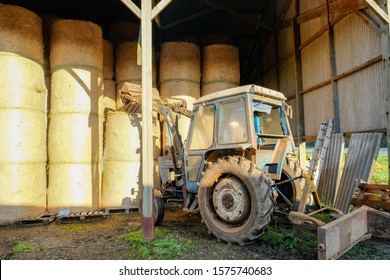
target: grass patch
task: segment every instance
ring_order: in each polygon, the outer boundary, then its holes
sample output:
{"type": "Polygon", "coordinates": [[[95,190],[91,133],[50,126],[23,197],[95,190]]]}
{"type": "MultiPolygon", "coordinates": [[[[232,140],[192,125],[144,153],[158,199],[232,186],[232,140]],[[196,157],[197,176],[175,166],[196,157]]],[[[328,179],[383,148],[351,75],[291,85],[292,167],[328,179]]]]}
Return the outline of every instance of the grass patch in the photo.
{"type": "Polygon", "coordinates": [[[390,258],[390,254],[380,250],[381,249],[366,246],[363,242],[362,244],[358,244],[356,245],[338,259],[343,260],[387,260],[390,258]]]}
{"type": "Polygon", "coordinates": [[[33,243],[29,243],[21,242],[23,243],[19,243],[13,247],[12,251],[14,254],[23,253],[29,252],[37,250],[42,251],[44,250],[44,248],[43,246],[39,246],[33,243]]]}
{"type": "Polygon", "coordinates": [[[371,178],[371,183],[378,184],[387,184],[388,182],[388,158],[387,154],[379,154],[376,162],[374,168],[373,174],[371,178]]]}
{"type": "Polygon", "coordinates": [[[196,249],[196,244],[192,241],[181,241],[176,238],[171,236],[168,230],[159,228],[155,228],[154,234],[154,240],[146,240],[142,238],[142,231],[140,230],[128,233],[120,236],[119,239],[129,241],[131,248],[129,255],[128,254],[129,259],[144,259],[149,260],[153,259],[157,260],[174,259],[180,257],[188,252],[188,251],[196,249]]]}
{"type": "Polygon", "coordinates": [[[316,233],[307,228],[301,228],[301,231],[299,231],[295,228],[291,227],[287,228],[283,226],[274,225],[270,225],[267,232],[259,239],[271,245],[279,247],[286,249],[309,250],[315,249],[317,245],[316,242],[316,233]]]}

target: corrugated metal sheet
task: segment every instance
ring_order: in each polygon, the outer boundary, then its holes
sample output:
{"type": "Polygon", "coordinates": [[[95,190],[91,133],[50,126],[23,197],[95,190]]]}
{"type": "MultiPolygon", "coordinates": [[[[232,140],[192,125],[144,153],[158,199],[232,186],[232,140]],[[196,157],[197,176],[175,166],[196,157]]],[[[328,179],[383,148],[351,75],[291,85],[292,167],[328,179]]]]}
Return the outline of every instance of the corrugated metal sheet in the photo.
{"type": "Polygon", "coordinates": [[[271,89],[278,90],[277,73],[276,67],[270,71],[264,74],[263,77],[261,86],[263,86],[271,89]]]}
{"type": "Polygon", "coordinates": [[[308,41],[311,37],[317,34],[323,27],[327,25],[327,18],[328,17],[324,16],[300,24],[301,38],[301,43],[303,44],[308,41]]]}
{"type": "Polygon", "coordinates": [[[289,100],[286,103],[291,106],[292,106],[293,112],[293,118],[289,120],[291,131],[294,137],[296,137],[298,136],[297,133],[298,114],[298,113],[296,110],[296,98],[293,99],[289,100]]]}
{"type": "Polygon", "coordinates": [[[336,57],[336,64],[337,74],[340,74],[360,65],[380,55],[381,53],[381,49],[380,34],[356,14],[352,13],[343,19],[334,26],[334,33],[336,57]]]}
{"type": "Polygon", "coordinates": [[[304,90],[305,89],[315,86],[325,81],[330,79],[331,75],[330,50],[329,42],[329,38],[328,31],[321,36],[309,45],[303,49],[301,54],[302,60],[303,86],[304,90]]]}
{"type": "Polygon", "coordinates": [[[338,133],[331,136],[330,142],[328,147],[319,182],[317,188],[318,193],[322,203],[329,205],[334,205],[335,200],[335,196],[337,192],[340,183],[341,173],[341,166],[343,157],[344,149],[344,138],[342,133],[338,133]]]}
{"type": "Polygon", "coordinates": [[[300,3],[300,12],[301,14],[305,12],[307,12],[314,9],[315,8],[319,7],[326,4],[326,0],[301,0],[300,3]]]}
{"type": "Polygon", "coordinates": [[[370,180],[375,161],[378,155],[382,134],[383,133],[365,133],[361,134],[353,134],[349,143],[348,152],[341,179],[339,190],[336,197],[335,203],[335,207],[345,213],[349,213],[349,208],[354,192],[356,191],[357,187],[361,180],[367,182],[370,180]]]}
{"type": "Polygon", "coordinates": [[[283,93],[284,93],[287,98],[294,96],[295,96],[295,88],[294,63],[294,58],[292,58],[280,65],[279,70],[280,83],[280,87],[279,90],[283,93]]]}
{"type": "Polygon", "coordinates": [[[278,35],[278,49],[279,61],[283,61],[290,57],[294,54],[294,40],[293,27],[291,26],[286,28],[279,30],[278,35]]]}
{"type": "Polygon", "coordinates": [[[275,39],[273,36],[268,42],[264,51],[262,59],[262,69],[266,71],[276,64],[276,56],[275,52],[276,48],[275,43],[275,39]]]}
{"type": "Polygon", "coordinates": [[[332,92],[332,87],[333,86],[329,85],[303,95],[304,108],[305,124],[305,136],[316,136],[318,132],[318,128],[322,121],[326,121],[334,117],[333,97],[332,92]]]}
{"type": "Polygon", "coordinates": [[[379,62],[354,74],[339,80],[338,84],[339,98],[340,118],[341,132],[349,132],[369,130],[380,129],[386,127],[386,101],[383,88],[383,63],[379,62]]]}

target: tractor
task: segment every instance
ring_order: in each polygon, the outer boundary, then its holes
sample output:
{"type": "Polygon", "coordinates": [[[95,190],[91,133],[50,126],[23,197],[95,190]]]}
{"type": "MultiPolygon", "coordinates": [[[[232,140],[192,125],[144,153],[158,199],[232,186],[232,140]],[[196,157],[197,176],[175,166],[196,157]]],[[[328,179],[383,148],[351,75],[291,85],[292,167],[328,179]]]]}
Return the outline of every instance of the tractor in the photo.
{"type": "MultiPolygon", "coordinates": [[[[244,245],[260,237],[265,231],[275,210],[288,212],[295,209],[300,202],[304,180],[300,176],[302,171],[297,164],[285,156],[295,150],[293,137],[290,128],[288,118],[292,116],[292,110],[282,93],[256,85],[247,85],[216,92],[199,98],[193,105],[192,111],[187,110],[185,102],[176,100],[172,102],[154,99],[153,107],[164,119],[169,130],[171,148],[158,161],[162,184],[162,192],[164,196],[177,197],[183,201],[183,208],[189,212],[199,211],[203,221],[209,231],[219,240],[229,243],[244,245]],[[177,124],[181,117],[190,117],[190,122],[187,138],[183,146],[177,124]]],[[[125,85],[122,91],[122,98],[128,102],[126,108],[130,113],[132,104],[137,103],[137,109],[141,100],[140,95],[130,94],[125,85]]],[[[163,207],[157,208],[156,223],[161,222],[163,207]]],[[[156,197],[161,197],[157,192],[156,197]]]]}

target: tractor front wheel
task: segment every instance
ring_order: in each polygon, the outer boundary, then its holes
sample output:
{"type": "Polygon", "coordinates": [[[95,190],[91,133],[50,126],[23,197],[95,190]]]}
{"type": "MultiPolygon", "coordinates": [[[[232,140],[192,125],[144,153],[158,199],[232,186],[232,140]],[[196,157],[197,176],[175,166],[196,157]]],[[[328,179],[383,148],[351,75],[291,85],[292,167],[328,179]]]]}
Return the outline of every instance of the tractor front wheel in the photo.
{"type": "Polygon", "coordinates": [[[219,240],[229,243],[244,245],[253,241],[262,235],[270,222],[274,203],[272,195],[272,189],[269,180],[265,178],[260,170],[250,161],[241,157],[226,157],[212,164],[202,175],[199,185],[198,195],[199,207],[202,218],[211,233],[219,240]]]}

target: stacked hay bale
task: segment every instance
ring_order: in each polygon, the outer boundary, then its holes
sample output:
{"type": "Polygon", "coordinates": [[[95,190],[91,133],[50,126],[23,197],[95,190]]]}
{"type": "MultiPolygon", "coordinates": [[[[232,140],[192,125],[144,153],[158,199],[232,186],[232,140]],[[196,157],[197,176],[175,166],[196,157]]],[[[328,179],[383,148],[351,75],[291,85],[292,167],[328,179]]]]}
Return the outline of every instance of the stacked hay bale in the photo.
{"type": "Polygon", "coordinates": [[[114,46],[114,47],[118,47],[121,43],[126,42],[130,42],[137,41],[139,36],[140,28],[139,24],[125,21],[118,21],[111,23],[108,27],[108,40],[112,42],[114,46]]]}
{"type": "Polygon", "coordinates": [[[102,94],[103,48],[102,30],[93,23],[76,20],[58,20],[52,24],[50,62],[52,75],[51,84],[49,138],[48,137],[49,160],[48,209],[54,212],[64,208],[69,209],[73,212],[77,211],[94,210],[99,207],[99,197],[101,182],[101,165],[103,135],[102,116],[99,116],[99,99],[102,94]]]}
{"type": "Polygon", "coordinates": [[[35,217],[46,212],[46,162],[47,158],[46,141],[46,91],[44,79],[43,60],[43,48],[41,19],[35,13],[20,7],[0,4],[0,65],[0,171],[0,224],[7,224],[21,219],[35,217]]]}
{"type": "MultiPolygon", "coordinates": [[[[137,64],[137,54],[138,42],[123,42],[117,47],[116,52],[115,69],[116,87],[117,93],[121,90],[124,82],[128,82],[133,84],[140,85],[142,84],[142,66],[137,64]]],[[[156,67],[154,51],[153,50],[152,67],[152,83],[154,88],[156,88],[156,67]]],[[[117,94],[117,110],[119,110],[123,107],[123,103],[121,99],[119,94],[117,94]]]]}
{"type": "MultiPolygon", "coordinates": [[[[105,136],[104,167],[102,194],[102,208],[120,208],[125,209],[134,208],[138,208],[138,203],[141,193],[142,180],[141,157],[142,121],[141,115],[137,114],[128,114],[124,112],[110,112],[108,115],[105,136]]],[[[159,147],[155,145],[154,150],[154,157],[159,156],[160,151],[159,147]]],[[[153,126],[154,130],[153,135],[160,133],[159,128],[154,122],[153,126]]],[[[159,180],[159,175],[155,171],[155,185],[159,180]]]]}
{"type": "MultiPolygon", "coordinates": [[[[161,97],[166,98],[176,98],[183,99],[186,101],[188,109],[192,109],[194,103],[200,96],[200,71],[201,73],[200,49],[198,45],[188,42],[168,42],[161,45],[160,70],[160,87],[161,97]]],[[[185,139],[186,141],[190,120],[190,119],[183,116],[177,115],[178,123],[178,129],[184,143],[185,139]]],[[[164,125],[163,134],[163,146],[164,154],[167,150],[169,151],[168,131],[164,125]]]]}
{"type": "Polygon", "coordinates": [[[214,44],[203,47],[202,68],[202,96],[218,91],[238,86],[240,82],[240,70],[239,53],[238,48],[232,45],[224,44],[214,44]]]}
{"type": "Polygon", "coordinates": [[[113,80],[114,76],[114,57],[113,46],[111,42],[107,40],[103,40],[103,79],[104,77],[103,84],[103,94],[101,102],[101,106],[102,114],[106,117],[107,111],[111,110],[115,111],[116,107],[116,94],[115,81],[113,80]]]}

